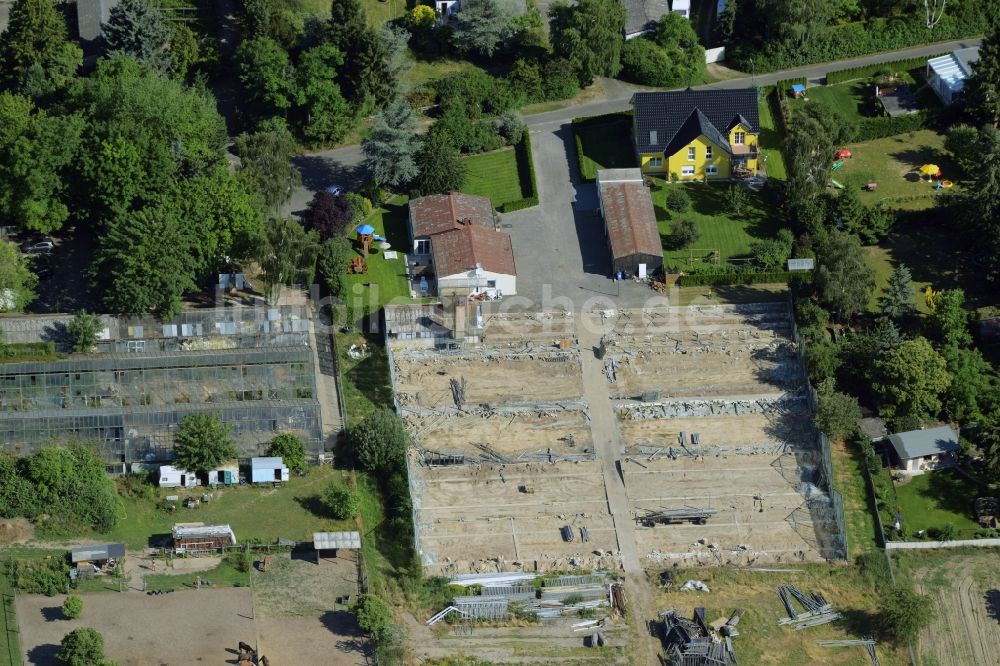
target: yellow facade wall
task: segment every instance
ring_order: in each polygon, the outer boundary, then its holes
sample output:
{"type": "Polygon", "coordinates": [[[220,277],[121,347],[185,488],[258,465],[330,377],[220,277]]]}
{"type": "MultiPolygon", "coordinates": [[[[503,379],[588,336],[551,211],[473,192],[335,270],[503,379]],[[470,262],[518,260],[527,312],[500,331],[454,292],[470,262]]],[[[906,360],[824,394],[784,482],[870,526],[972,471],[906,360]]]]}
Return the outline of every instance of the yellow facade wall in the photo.
{"type": "Polygon", "coordinates": [[[730,178],[730,156],[719,146],[703,136],[699,136],[667,159],[667,172],[670,180],[685,181],[712,179],[719,179],[730,178]],[[717,166],[718,174],[706,176],[705,168],[709,165],[717,166]],[[712,147],[712,158],[708,160],[707,153],[707,147],[712,147]],[[685,173],[685,167],[693,167],[693,173],[685,173]],[[690,148],[694,148],[694,159],[689,158],[690,148]]]}
{"type": "MultiPolygon", "coordinates": [[[[738,124],[730,130],[729,139],[731,145],[735,145],[736,133],[741,132],[745,133],[744,142],[751,150],[757,151],[758,146],[758,135],[750,133],[746,127],[741,124],[738,124]]],[[[752,171],[756,172],[757,168],[757,158],[752,158],[747,157],[747,165],[752,171]]]]}
{"type": "Polygon", "coordinates": [[[652,154],[640,154],[640,166],[643,173],[658,174],[664,173],[666,169],[666,161],[663,157],[663,153],[656,153],[652,154]],[[661,166],[657,167],[651,165],[651,160],[656,159],[658,157],[661,161],[661,166]]]}

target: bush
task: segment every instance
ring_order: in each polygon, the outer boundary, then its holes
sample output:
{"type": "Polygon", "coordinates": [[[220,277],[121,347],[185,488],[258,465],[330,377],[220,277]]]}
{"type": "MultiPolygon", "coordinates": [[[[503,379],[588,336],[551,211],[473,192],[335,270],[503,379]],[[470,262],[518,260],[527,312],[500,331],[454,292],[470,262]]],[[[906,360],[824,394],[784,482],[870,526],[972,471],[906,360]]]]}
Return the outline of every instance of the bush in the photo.
{"type": "Polygon", "coordinates": [[[360,468],[370,472],[390,472],[396,469],[405,468],[405,454],[409,441],[409,437],[402,422],[395,412],[385,407],[379,407],[367,415],[348,431],[348,439],[360,468]]]}
{"type": "Polygon", "coordinates": [[[520,143],[527,132],[527,126],[519,114],[510,110],[494,121],[494,130],[507,144],[512,146],[520,143]]]}
{"type": "Polygon", "coordinates": [[[394,623],[391,608],[388,603],[374,594],[362,594],[352,609],[357,619],[358,625],[366,632],[370,634],[377,643],[382,643],[392,639],[394,623]]]}
{"type": "Polygon", "coordinates": [[[688,82],[675,80],[676,74],[671,61],[667,54],[652,41],[644,37],[639,37],[625,42],[621,54],[622,71],[619,78],[642,85],[648,85],[660,87],[672,87],[688,82]]]}
{"type": "Polygon", "coordinates": [[[253,555],[247,551],[230,552],[226,557],[226,560],[238,571],[242,573],[249,573],[253,565],[253,555]]]}
{"type": "Polygon", "coordinates": [[[305,445],[301,438],[290,432],[284,432],[276,436],[267,449],[267,456],[281,457],[285,465],[293,472],[304,472],[306,468],[306,456],[305,445]]]}
{"type": "Polygon", "coordinates": [[[918,593],[906,587],[897,586],[887,593],[880,594],[879,612],[881,629],[899,644],[910,643],[917,639],[921,631],[932,623],[936,616],[935,608],[930,597],[918,593]]]}
{"type": "Polygon", "coordinates": [[[10,560],[7,565],[7,574],[11,582],[19,591],[30,594],[43,594],[47,596],[53,596],[66,593],[68,589],[69,577],[69,567],[64,559],[51,557],[43,560],[10,560]]]}
{"type": "Polygon", "coordinates": [[[689,211],[691,204],[691,200],[686,190],[679,186],[670,188],[666,196],[665,204],[667,209],[674,212],[683,213],[689,211]]]}
{"type": "Polygon", "coordinates": [[[669,239],[669,245],[671,249],[678,250],[689,246],[698,240],[700,233],[694,222],[688,219],[684,219],[672,224],[669,239]]]}
{"type": "Polygon", "coordinates": [[[79,596],[71,595],[66,597],[62,605],[62,613],[65,618],[70,619],[76,619],[81,616],[83,608],[83,601],[79,596]]]}
{"type": "Polygon", "coordinates": [[[342,520],[346,520],[351,519],[357,516],[360,508],[360,502],[356,492],[350,487],[340,482],[335,481],[330,484],[323,496],[323,502],[335,519],[342,520]]]}
{"type": "Polygon", "coordinates": [[[786,283],[795,274],[787,271],[774,271],[772,272],[742,272],[720,273],[706,273],[690,274],[681,276],[678,281],[679,286],[710,286],[733,285],[743,285],[767,283],[786,283]]]}
{"type": "Polygon", "coordinates": [[[56,656],[57,660],[69,666],[108,666],[109,662],[104,659],[104,638],[97,630],[90,628],[78,628],[69,633],[62,639],[60,648],[56,656]]]}
{"type": "Polygon", "coordinates": [[[77,353],[89,353],[94,349],[103,326],[100,317],[80,310],[67,325],[67,331],[73,351],[77,353]]]}
{"type": "Polygon", "coordinates": [[[515,147],[515,152],[521,189],[522,193],[529,193],[524,198],[503,204],[499,207],[500,212],[507,213],[538,205],[539,201],[532,155],[532,146],[529,132],[524,132],[522,140],[515,147]]]}

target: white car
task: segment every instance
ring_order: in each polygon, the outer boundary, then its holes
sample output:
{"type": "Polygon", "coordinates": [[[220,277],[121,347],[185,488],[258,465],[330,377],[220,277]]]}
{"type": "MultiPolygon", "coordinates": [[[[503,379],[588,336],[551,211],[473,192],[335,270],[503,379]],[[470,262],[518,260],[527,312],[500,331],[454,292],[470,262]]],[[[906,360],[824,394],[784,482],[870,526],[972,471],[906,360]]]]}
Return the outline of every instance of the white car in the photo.
{"type": "Polygon", "coordinates": [[[39,241],[25,245],[22,249],[24,253],[50,253],[54,247],[54,243],[49,239],[44,239],[39,241]]]}
{"type": "Polygon", "coordinates": [[[325,191],[331,194],[335,195],[339,195],[343,194],[343,187],[336,185],[332,185],[327,187],[325,191]]]}

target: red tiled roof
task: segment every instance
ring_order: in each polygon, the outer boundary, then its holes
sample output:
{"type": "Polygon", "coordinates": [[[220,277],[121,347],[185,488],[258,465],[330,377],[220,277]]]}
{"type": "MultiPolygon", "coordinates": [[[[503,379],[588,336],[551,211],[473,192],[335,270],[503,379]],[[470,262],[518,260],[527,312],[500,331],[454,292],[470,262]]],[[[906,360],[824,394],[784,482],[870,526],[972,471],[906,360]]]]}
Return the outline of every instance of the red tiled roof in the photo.
{"type": "Polygon", "coordinates": [[[426,196],[411,200],[408,205],[414,238],[427,237],[457,229],[459,220],[470,220],[473,224],[494,229],[494,220],[492,206],[489,198],[453,192],[448,194],[426,196]]]}
{"type": "Polygon", "coordinates": [[[435,274],[439,279],[449,276],[474,270],[477,264],[484,270],[501,274],[516,275],[510,235],[475,224],[464,224],[451,231],[435,235],[431,241],[435,274]]]}
{"type": "Polygon", "coordinates": [[[613,258],[618,259],[638,253],[659,256],[663,253],[662,243],[657,226],[654,209],[649,191],[642,182],[615,182],[601,185],[600,194],[604,211],[604,216],[613,258]]]}

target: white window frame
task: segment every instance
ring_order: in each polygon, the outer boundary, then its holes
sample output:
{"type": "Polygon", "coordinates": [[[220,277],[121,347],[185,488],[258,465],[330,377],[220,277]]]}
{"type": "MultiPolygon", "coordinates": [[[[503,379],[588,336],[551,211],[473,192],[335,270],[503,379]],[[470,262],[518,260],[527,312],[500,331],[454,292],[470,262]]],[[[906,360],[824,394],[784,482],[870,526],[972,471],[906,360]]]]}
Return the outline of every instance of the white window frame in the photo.
{"type": "Polygon", "coordinates": [[[663,157],[651,157],[648,161],[647,166],[651,168],[662,168],[663,162],[663,157]]]}
{"type": "Polygon", "coordinates": [[[705,175],[718,175],[718,165],[705,165],[705,175]]]}
{"type": "Polygon", "coordinates": [[[693,165],[681,166],[681,176],[695,176],[695,168],[693,165]]]}
{"type": "Polygon", "coordinates": [[[711,146],[707,146],[705,150],[705,152],[706,160],[710,160],[713,159],[713,147],[711,146]]]}
{"type": "Polygon", "coordinates": [[[688,146],[688,161],[695,161],[696,159],[696,149],[694,146],[690,146],[689,148],[688,146]]]}
{"type": "Polygon", "coordinates": [[[429,239],[418,239],[415,243],[415,254],[420,255],[427,255],[431,253],[431,247],[429,239]]]}
{"type": "Polygon", "coordinates": [[[745,143],[745,139],[746,133],[741,131],[736,131],[734,134],[734,145],[742,145],[745,143]]]}

